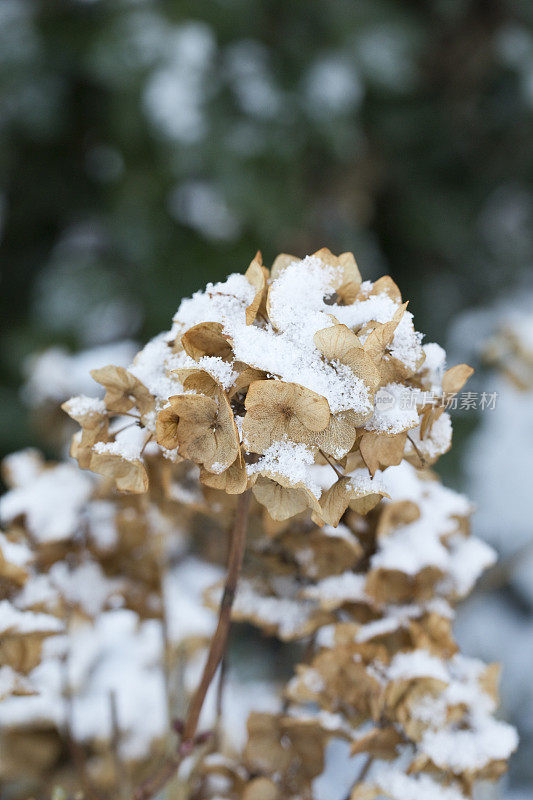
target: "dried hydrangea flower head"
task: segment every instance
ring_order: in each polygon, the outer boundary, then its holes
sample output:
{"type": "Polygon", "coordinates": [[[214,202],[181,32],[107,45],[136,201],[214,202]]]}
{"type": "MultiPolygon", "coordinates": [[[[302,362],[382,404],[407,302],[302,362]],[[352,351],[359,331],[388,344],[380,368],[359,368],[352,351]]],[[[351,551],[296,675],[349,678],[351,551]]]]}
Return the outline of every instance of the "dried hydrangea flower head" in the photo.
{"type": "MultiPolygon", "coordinates": [[[[117,697],[123,710],[121,752],[138,800],[154,799],[192,751],[195,757],[184,791],[190,800],[278,800],[314,797],[316,777],[327,778],[329,744],[342,739],[356,766],[344,796],[398,800],[466,800],[478,779],[499,777],[517,741],[513,728],[495,720],[497,668],[460,655],[452,634],[453,607],[494,559],[493,550],[469,535],[470,504],[464,497],[444,488],[427,468],[451,445],[451,423],[445,405],[472,373],[465,364],[444,370],[445,353],[437,344],[423,344],[397,287],[389,277],[363,283],[352,254],[334,256],[326,249],[302,260],[282,254],[268,271],[257,254],[244,275],[235,274],[182,302],[171,327],[140,351],[129,368],[111,365],[92,372],[106,392],[102,400],[80,395],[62,405],[81,428],[72,441],[71,453],[92,476],[69,464],[47,465],[34,454],[14,455],[6,465],[12,490],[1,500],[0,577],[16,643],[0,654],[0,677],[8,697],[0,703],[3,748],[12,766],[19,734],[31,734],[39,719],[25,691],[43,691],[35,666],[43,656],[45,674],[60,666],[45,644],[64,623],[67,606],[75,624],[67,626],[65,639],[75,660],[88,626],[94,641],[94,660],[75,702],[89,711],[104,689],[97,677],[110,675],[106,662],[127,664],[129,679],[117,697]],[[226,649],[231,618],[285,642],[302,642],[306,650],[282,692],[278,673],[247,689],[230,673],[220,682],[221,716],[207,696],[226,649]],[[166,709],[174,710],[170,677],[178,659],[188,708],[176,742],[169,730],[166,709]],[[164,748],[171,754],[140,784],[136,776],[164,748]],[[143,704],[161,711],[142,724],[143,704]],[[217,731],[205,753],[204,725],[217,731]]],[[[109,784],[112,727],[86,712],[74,737],[84,745],[97,784],[112,792],[120,786],[120,770],[109,784]]],[[[36,705],[56,748],[40,772],[52,786],[60,767],[61,702],[45,688],[36,705]]]]}
{"type": "MultiPolygon", "coordinates": [[[[495,551],[468,532],[472,506],[465,497],[442,486],[431,472],[418,470],[405,462],[385,469],[383,477],[390,495],[365,517],[348,510],[338,527],[316,527],[305,514],[268,528],[249,546],[254,555],[245,566],[233,608],[233,619],[253,625],[284,642],[305,642],[305,656],[284,689],[284,706],[277,712],[253,711],[248,720],[248,738],[240,759],[233,763],[208,757],[198,775],[199,785],[195,800],[218,798],[221,778],[228,781],[228,798],[256,798],[315,797],[314,779],[328,768],[328,746],[344,740],[353,758],[351,782],[348,756],[332,756],[336,766],[343,762],[348,782],[342,795],[357,800],[386,797],[395,800],[467,800],[478,780],[498,779],[517,743],[515,730],[496,718],[498,667],[461,655],[451,633],[455,604],[470,592],[479,575],[495,561],[495,551]]],[[[207,601],[216,609],[220,600],[220,587],[207,591],[207,601]]],[[[322,784],[322,796],[328,796],[325,785],[339,797],[341,786],[333,780],[322,784]]]]}
{"type": "Polygon", "coordinates": [[[146,459],[151,489],[142,496],[118,493],[113,481],[81,471],[75,463],[47,463],[38,451],[29,449],[9,455],[2,463],[2,477],[9,490],[0,499],[0,689],[0,782],[14,791],[22,775],[37,797],[49,797],[49,788],[59,783],[74,794],[81,786],[75,763],[65,764],[65,754],[73,740],[91,763],[92,782],[101,790],[109,790],[112,730],[110,718],[110,691],[119,707],[121,759],[135,782],[151,761],[164,755],[167,715],[163,664],[172,664],[173,654],[186,651],[192,654],[210,641],[212,612],[202,607],[202,588],[219,578],[221,570],[211,564],[194,571],[194,558],[188,559],[186,579],[179,569],[170,575],[170,566],[187,550],[189,524],[197,506],[185,462],[174,467],[173,484],[175,499],[163,498],[160,464],[146,459]],[[188,604],[187,625],[182,625],[182,604],[188,604]]]}
{"type": "Polygon", "coordinates": [[[390,277],[363,282],[352,253],[335,256],[325,248],[301,260],[285,254],[277,257],[269,272],[258,253],[244,274],[235,274],[182,301],[169,332],[159,335],[140,351],[129,369],[110,366],[93,372],[93,377],[107,389],[103,402],[78,396],[63,406],[82,426],[72,442],[72,453],[82,466],[114,479],[121,490],[143,493],[148,485],[143,455],[158,449],[172,463],[186,458],[198,465],[203,485],[237,495],[250,488],[274,520],[282,521],[309,509],[317,522],[337,525],[347,508],[365,514],[386,494],[376,472],[406,458],[419,465],[432,463],[451,446],[451,424],[444,407],[426,403],[426,391],[449,394],[459,390],[471,371],[464,364],[444,374],[437,346],[423,346],[399,290],[390,277]]]}
{"type": "Polygon", "coordinates": [[[496,366],[519,390],[528,391],[533,388],[533,326],[531,313],[516,311],[512,315],[508,315],[495,333],[490,339],[484,352],[485,359],[488,363],[496,366]]]}

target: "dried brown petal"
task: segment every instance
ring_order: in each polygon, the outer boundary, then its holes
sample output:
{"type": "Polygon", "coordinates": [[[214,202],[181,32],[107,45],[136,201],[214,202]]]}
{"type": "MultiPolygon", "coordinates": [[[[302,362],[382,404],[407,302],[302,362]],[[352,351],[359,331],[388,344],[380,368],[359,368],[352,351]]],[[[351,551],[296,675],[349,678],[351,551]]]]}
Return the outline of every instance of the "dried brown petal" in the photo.
{"type": "Polygon", "coordinates": [[[111,365],[91,371],[92,378],[106,388],[105,403],[108,410],[120,413],[127,412],[136,406],[142,414],[150,412],[153,408],[154,401],[152,396],[142,382],[124,368],[118,366],[111,365]]]}
{"type": "Polygon", "coordinates": [[[219,391],[217,400],[201,395],[176,395],[169,399],[170,405],[179,419],[177,431],[180,453],[184,457],[204,466],[207,470],[217,473],[221,472],[232,464],[238,456],[240,450],[238,434],[230,404],[224,392],[219,391]]]}
{"type": "Polygon", "coordinates": [[[336,293],[341,304],[348,305],[354,302],[361,286],[361,276],[355,258],[351,252],[342,253],[338,257],[332,254],[328,248],[323,248],[312,255],[319,258],[324,263],[335,268],[338,272],[334,285],[336,293]]]}
{"type": "Polygon", "coordinates": [[[392,759],[397,757],[398,753],[398,747],[405,740],[396,728],[390,726],[382,728],[377,727],[373,729],[368,733],[354,741],[351,748],[350,754],[354,755],[365,752],[372,756],[382,759],[392,759]]]}
{"type": "Polygon", "coordinates": [[[3,589],[1,585],[3,581],[7,584],[13,584],[18,587],[22,587],[26,581],[28,574],[27,569],[21,565],[9,561],[5,556],[1,544],[0,546],[0,588],[3,589]]]}
{"type": "Polygon", "coordinates": [[[400,527],[407,525],[419,519],[420,515],[420,511],[417,505],[413,501],[406,500],[387,503],[383,504],[377,525],[376,532],[378,537],[389,535],[393,531],[400,527]]]}
{"type": "MultiPolygon", "coordinates": [[[[300,574],[309,579],[317,580],[342,573],[353,568],[363,555],[363,550],[357,538],[346,529],[328,530],[326,534],[323,529],[314,528],[310,531],[306,529],[299,531],[295,531],[292,526],[288,532],[283,534],[281,538],[283,553],[289,553],[298,564],[300,574]]],[[[290,564],[291,572],[295,568],[290,564]]]]}
{"type": "Polygon", "coordinates": [[[351,415],[345,412],[341,412],[336,415],[331,415],[329,423],[326,428],[309,439],[309,444],[318,448],[328,455],[330,455],[338,459],[342,457],[352,449],[356,438],[356,428],[351,415]]]}
{"type": "Polygon", "coordinates": [[[390,434],[371,432],[365,432],[361,438],[359,445],[361,455],[372,477],[378,469],[383,469],[389,466],[400,464],[403,457],[407,434],[405,431],[397,434],[390,434]]]}
{"type": "Polygon", "coordinates": [[[181,368],[175,371],[179,378],[185,391],[204,395],[216,399],[221,388],[220,384],[208,373],[205,370],[197,368],[181,368]]]}
{"type": "Polygon", "coordinates": [[[259,476],[253,488],[253,492],[257,500],[266,507],[269,514],[274,520],[281,521],[288,519],[309,508],[315,509],[317,513],[320,507],[316,498],[303,484],[291,484],[281,476],[270,477],[259,476]]]}
{"type": "Polygon", "coordinates": [[[330,420],[329,404],[325,398],[306,388],[297,384],[271,380],[254,381],[250,386],[245,401],[246,413],[243,424],[243,437],[247,447],[257,453],[264,453],[270,445],[287,437],[295,442],[312,443],[313,434],[326,429],[330,420]]]}
{"type": "Polygon", "coordinates": [[[112,453],[97,453],[93,452],[91,456],[90,465],[90,469],[94,472],[103,476],[114,480],[117,487],[121,491],[137,494],[141,494],[146,492],[148,488],[148,477],[144,463],[139,459],[127,460],[116,454],[112,453]]]}
{"type": "Polygon", "coordinates": [[[384,293],[388,295],[392,300],[399,304],[403,303],[401,293],[397,285],[391,277],[386,275],[379,278],[373,285],[369,295],[376,295],[384,293]]]}
{"type": "Polygon", "coordinates": [[[431,430],[433,425],[440,417],[444,413],[446,406],[463,386],[473,373],[474,369],[465,364],[459,364],[447,370],[444,374],[442,381],[443,404],[436,406],[433,404],[429,404],[423,408],[420,426],[420,439],[422,440],[431,434],[431,430]]]}
{"type": "Polygon", "coordinates": [[[318,331],[314,336],[314,343],[323,355],[330,361],[338,361],[346,365],[373,391],[380,385],[380,373],[370,355],[366,352],[357,336],[346,326],[342,324],[337,324],[318,331]]]}
{"type": "Polygon", "coordinates": [[[156,440],[159,445],[169,450],[173,450],[177,448],[179,444],[178,429],[179,417],[171,405],[170,405],[159,412],[156,423],[156,440]]]}
{"type": "Polygon", "coordinates": [[[262,303],[264,303],[268,274],[266,268],[262,266],[262,257],[259,250],[246,271],[245,276],[253,287],[255,291],[254,300],[246,307],[246,324],[251,325],[255,320],[262,303]]]}
{"type": "Polygon", "coordinates": [[[371,570],[368,574],[365,589],[366,593],[378,603],[406,603],[414,601],[420,602],[429,600],[433,596],[436,583],[443,578],[442,572],[435,567],[427,566],[415,575],[409,575],[399,570],[382,568],[371,570]]]}
{"type": "Polygon", "coordinates": [[[323,771],[324,761],[325,736],[317,723],[305,723],[271,714],[252,712],[248,720],[248,740],[244,752],[245,762],[251,772],[266,775],[277,775],[290,794],[301,789],[323,771]]]}
{"type": "Polygon", "coordinates": [[[249,485],[249,481],[246,470],[246,466],[240,453],[233,464],[221,473],[215,473],[209,472],[202,467],[200,471],[200,480],[203,484],[212,488],[222,490],[231,495],[243,493],[249,485]]]}
{"type": "Polygon", "coordinates": [[[354,484],[350,477],[345,477],[340,479],[324,493],[320,501],[320,511],[316,515],[319,520],[336,527],[348,507],[360,514],[365,514],[377,505],[383,497],[388,495],[382,490],[369,491],[354,484]]]}
{"type": "Polygon", "coordinates": [[[240,362],[236,362],[233,367],[239,372],[233,384],[230,388],[228,394],[230,399],[234,398],[234,396],[248,389],[251,383],[256,381],[265,380],[268,374],[262,371],[248,366],[240,362]]]}
{"type": "Polygon", "coordinates": [[[442,381],[442,390],[445,395],[454,394],[461,390],[464,385],[474,372],[473,368],[465,363],[456,365],[445,372],[442,381]]]}
{"type": "Polygon", "coordinates": [[[77,398],[72,398],[61,405],[62,410],[81,425],[81,432],[74,436],[71,442],[70,455],[76,459],[80,467],[84,469],[89,468],[93,444],[97,442],[107,442],[109,438],[109,419],[106,414],[93,410],[84,410],[80,411],[76,402],[77,398]]]}
{"type": "Polygon", "coordinates": [[[281,796],[275,783],[270,779],[263,777],[252,779],[245,787],[242,794],[242,800],[281,800],[281,796]]]}
{"type": "Polygon", "coordinates": [[[181,342],[186,353],[195,360],[199,360],[202,356],[210,356],[222,358],[224,360],[231,360],[233,356],[233,352],[232,347],[228,339],[223,333],[223,324],[216,322],[202,322],[188,329],[181,337],[181,342]]]}
{"type": "Polygon", "coordinates": [[[27,674],[37,666],[41,660],[43,639],[57,632],[54,631],[49,633],[45,632],[44,633],[38,632],[25,635],[20,635],[4,633],[0,639],[0,664],[9,666],[18,673],[27,674]]]}
{"type": "Polygon", "coordinates": [[[403,303],[396,311],[391,321],[384,323],[377,323],[369,334],[364,344],[364,350],[377,365],[380,362],[387,348],[391,343],[398,325],[407,307],[407,303],[403,303]]]}

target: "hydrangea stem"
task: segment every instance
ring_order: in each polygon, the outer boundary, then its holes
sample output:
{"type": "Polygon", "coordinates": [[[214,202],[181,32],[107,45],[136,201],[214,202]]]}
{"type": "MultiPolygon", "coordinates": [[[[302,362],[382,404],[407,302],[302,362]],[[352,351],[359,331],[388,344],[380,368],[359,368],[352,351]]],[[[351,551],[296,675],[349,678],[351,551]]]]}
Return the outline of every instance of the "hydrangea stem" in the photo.
{"type": "Polygon", "coordinates": [[[189,705],[178,750],[176,754],[166,760],[158,771],[139,786],[133,796],[134,800],[149,800],[160,791],[176,772],[184,758],[191,754],[197,744],[196,737],[199,719],[208,690],[226,651],[231,623],[231,613],[244,554],[251,493],[249,489],[238,497],[235,519],[231,538],[226,579],[220,606],[217,626],[211,642],[202,677],[189,705]]]}

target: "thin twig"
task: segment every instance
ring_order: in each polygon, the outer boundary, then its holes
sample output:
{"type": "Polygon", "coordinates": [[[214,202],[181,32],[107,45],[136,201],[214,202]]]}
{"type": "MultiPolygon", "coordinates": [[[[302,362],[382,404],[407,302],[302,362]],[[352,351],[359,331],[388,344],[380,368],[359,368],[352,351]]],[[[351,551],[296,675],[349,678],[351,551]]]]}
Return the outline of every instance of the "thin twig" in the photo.
{"type": "Polygon", "coordinates": [[[152,439],[152,435],[150,434],[149,434],[140,452],[140,455],[142,455],[147,445],[152,439]]]}
{"type": "Polygon", "coordinates": [[[121,734],[119,725],[117,704],[115,691],[111,690],[109,694],[111,725],[111,747],[114,765],[115,776],[117,792],[117,797],[125,800],[129,795],[128,786],[129,782],[127,773],[120,751],[121,734]]]}
{"type": "Polygon", "coordinates": [[[215,736],[218,744],[220,738],[222,717],[223,711],[223,700],[226,676],[227,674],[227,654],[226,652],[220,664],[219,677],[217,687],[216,710],[216,719],[214,729],[215,736]]]}
{"type": "Polygon", "coordinates": [[[136,422],[130,422],[132,423],[128,423],[121,427],[116,430],[113,430],[112,433],[115,436],[121,432],[137,424],[136,422]]]}
{"type": "Polygon", "coordinates": [[[227,575],[221,602],[217,627],[213,637],[201,681],[193,697],[188,711],[183,738],[185,744],[192,741],[196,732],[201,711],[207,691],[226,650],[231,621],[231,612],[245,549],[247,522],[251,496],[249,489],[239,496],[228,562],[227,575]]]}
{"type": "Polygon", "coordinates": [[[342,478],[346,476],[338,469],[338,468],[332,460],[326,455],[322,449],[318,450],[324,458],[336,473],[339,478],[342,478]]]}
{"type": "Polygon", "coordinates": [[[180,744],[176,753],[165,760],[158,771],[143,782],[134,793],[133,800],[149,800],[161,790],[177,771],[183,760],[191,754],[197,745],[204,742],[206,738],[196,737],[200,716],[207,692],[226,651],[231,622],[231,611],[244,555],[250,499],[250,489],[239,495],[231,541],[226,580],[220,606],[217,627],[213,636],[201,680],[189,705],[180,744]]]}
{"type": "Polygon", "coordinates": [[[365,780],[374,760],[374,755],[368,755],[365,763],[362,767],[357,780],[357,783],[361,783],[365,780]]]}
{"type": "Polygon", "coordinates": [[[427,462],[416,444],[412,438],[407,433],[407,437],[419,457],[423,467],[427,467],[427,462]]]}
{"type": "Polygon", "coordinates": [[[361,769],[357,778],[348,793],[343,800],[350,800],[353,790],[356,786],[364,781],[371,767],[374,760],[374,756],[369,754],[366,759],[361,769]]]}

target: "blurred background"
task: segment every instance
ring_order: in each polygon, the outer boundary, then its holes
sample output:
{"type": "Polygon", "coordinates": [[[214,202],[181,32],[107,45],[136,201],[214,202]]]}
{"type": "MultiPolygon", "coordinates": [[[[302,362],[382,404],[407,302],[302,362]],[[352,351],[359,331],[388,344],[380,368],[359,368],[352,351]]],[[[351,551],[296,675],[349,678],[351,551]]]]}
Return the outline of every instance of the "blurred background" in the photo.
{"type": "Polygon", "coordinates": [[[138,343],[167,328],[181,297],[230,272],[244,270],[258,248],[268,264],[279,251],[303,255],[326,245],[335,252],[354,250],[364,279],[389,272],[399,284],[426,339],[449,345],[449,363],[467,359],[479,369],[474,390],[499,393],[497,409],[455,413],[456,446],[440,467],[449,483],[470,493],[480,508],[475,531],[500,549],[502,564],[462,614],[458,630],[469,652],[505,660],[504,711],[521,729],[524,745],[513,766],[508,797],[531,797],[533,767],[525,754],[533,741],[533,572],[530,485],[533,472],[533,380],[512,380],[505,365],[519,353],[518,377],[533,364],[533,4],[486,0],[193,0],[0,0],[0,243],[2,326],[0,349],[0,452],[36,444],[57,457],[56,417],[48,412],[72,393],[94,392],[88,369],[111,362],[128,364],[138,343]]]}

